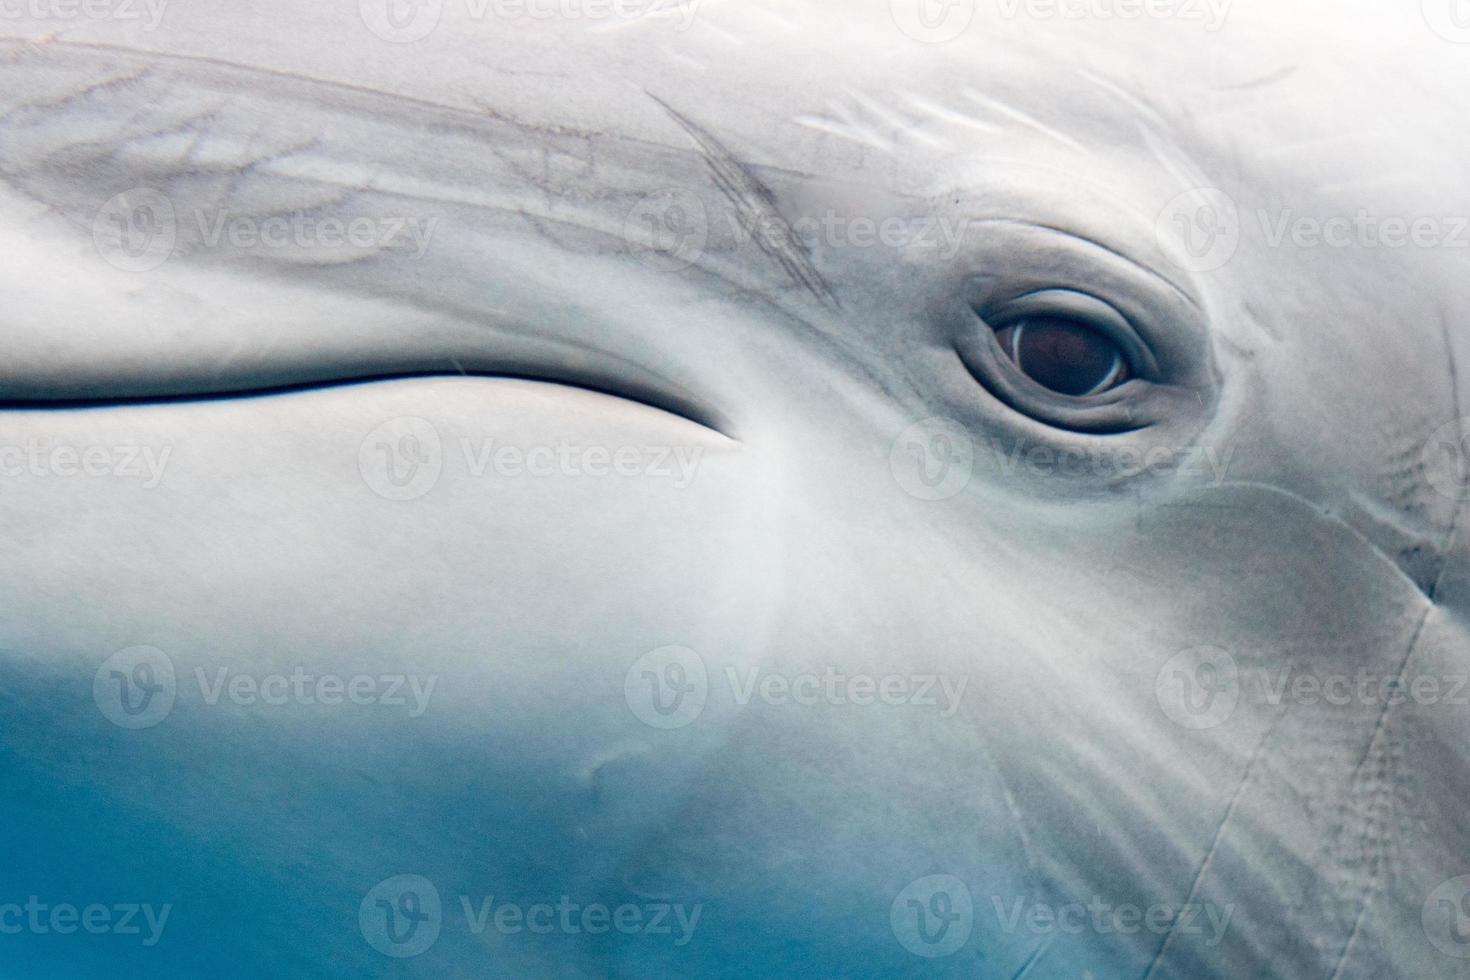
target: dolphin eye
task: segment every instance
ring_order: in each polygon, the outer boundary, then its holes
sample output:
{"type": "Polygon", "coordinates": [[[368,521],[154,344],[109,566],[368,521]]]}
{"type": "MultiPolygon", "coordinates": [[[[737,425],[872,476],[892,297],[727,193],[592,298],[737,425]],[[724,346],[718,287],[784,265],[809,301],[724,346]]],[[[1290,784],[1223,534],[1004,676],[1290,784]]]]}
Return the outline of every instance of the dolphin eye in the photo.
{"type": "Polygon", "coordinates": [[[1040,314],[1023,316],[996,329],[996,338],[1006,356],[1027,377],[1053,392],[1070,397],[1083,397],[1108,391],[1128,380],[1132,373],[1123,352],[1116,343],[1087,323],[1069,316],[1040,314]]]}
{"type": "Polygon", "coordinates": [[[1100,434],[1126,432],[1154,424],[1170,407],[1162,397],[1170,383],[1143,331],[1113,304],[1087,292],[1055,287],[970,306],[970,317],[955,335],[955,351],[972,376],[997,399],[1024,415],[1057,429],[1100,434]]]}

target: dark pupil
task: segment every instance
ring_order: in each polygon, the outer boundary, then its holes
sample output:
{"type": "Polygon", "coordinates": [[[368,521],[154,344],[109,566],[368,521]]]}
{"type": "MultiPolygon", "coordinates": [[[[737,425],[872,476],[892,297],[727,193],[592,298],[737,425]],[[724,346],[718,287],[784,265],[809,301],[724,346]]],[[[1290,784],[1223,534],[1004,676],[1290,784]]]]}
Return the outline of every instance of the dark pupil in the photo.
{"type": "Polygon", "coordinates": [[[1057,393],[1075,397],[1089,394],[1121,382],[1123,366],[1117,346],[1096,331],[1068,319],[1036,317],[1019,321],[996,332],[1005,352],[1030,379],[1057,393]]]}

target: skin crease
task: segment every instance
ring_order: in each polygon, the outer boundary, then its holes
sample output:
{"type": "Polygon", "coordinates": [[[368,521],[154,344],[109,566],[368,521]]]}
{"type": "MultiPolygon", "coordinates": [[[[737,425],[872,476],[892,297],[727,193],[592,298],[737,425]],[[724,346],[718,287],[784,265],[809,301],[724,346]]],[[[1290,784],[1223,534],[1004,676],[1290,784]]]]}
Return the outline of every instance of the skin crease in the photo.
{"type": "Polygon", "coordinates": [[[1453,977],[1464,964],[1431,941],[1430,894],[1470,868],[1465,706],[1260,697],[1249,677],[1463,677],[1470,568],[1448,462],[1424,446],[1467,405],[1463,249],[1272,244],[1279,218],[1466,216],[1464,48],[1445,43],[1411,8],[1240,1],[1217,33],[1189,21],[1034,20],[985,6],[961,38],[930,45],[903,35],[885,4],[706,4],[689,26],[471,17],[453,3],[424,40],[390,45],[368,33],[354,5],[178,3],[151,32],[127,21],[5,22],[0,59],[0,283],[7,297],[0,444],[167,448],[162,480],[6,476],[0,512],[0,794],[18,851],[0,871],[0,900],[172,906],[157,945],[120,935],[0,934],[0,968],[24,976],[738,976],[1453,977]],[[1089,288],[1133,319],[1176,388],[1148,405],[1152,426],[1104,436],[1064,431],[1011,405],[963,352],[979,330],[973,309],[1031,288],[1089,288]],[[195,215],[265,217],[304,209],[437,222],[426,251],[356,255],[207,243],[195,215]],[[475,476],[473,450],[491,446],[666,447],[698,462],[691,477],[475,476]],[[208,700],[221,668],[232,674],[434,677],[426,708],[208,700]],[[665,904],[699,916],[690,933],[473,931],[464,910],[494,903],[665,904]],[[945,678],[959,693],[950,709],[739,698],[750,672],[788,678],[831,672],[945,678]],[[156,187],[184,217],[174,256],[142,273],[101,260],[92,221],[117,192],[156,187]],[[818,220],[827,212],[962,228],[952,247],[756,244],[731,233],[730,220],[818,220]],[[140,643],[166,652],[178,681],[174,710],[154,728],[125,730],[99,712],[91,683],[108,655],[140,643]],[[404,873],[431,880],[444,905],[439,939],[420,956],[390,959],[366,941],[357,912],[376,884],[404,873]],[[710,681],[705,711],[678,730],[645,725],[624,693],[630,666],[669,643],[697,650],[710,681]],[[1222,647],[1248,682],[1228,719],[1200,730],[1172,722],[1157,685],[1179,653],[1222,647]],[[421,498],[385,500],[359,466],[381,423],[424,418],[443,442],[443,474],[421,498]],[[916,956],[891,921],[911,883],[934,874],[958,878],[973,902],[968,941],[944,958],[916,956]],[[1195,269],[1160,219],[1174,197],[1196,186],[1218,187],[1239,208],[1240,245],[1218,268],[1195,269]],[[677,192],[705,209],[707,247],[685,268],[629,244],[628,222],[646,196],[677,192]],[[948,418],[974,453],[970,480],[945,500],[915,496],[909,425],[948,418]],[[1174,928],[1047,929],[1030,914],[1089,905],[1202,910],[1174,928]],[[1223,464],[1118,478],[1128,454],[1208,450],[1223,464]],[[1067,449],[1098,465],[1073,473],[1044,461],[1067,449]]]}

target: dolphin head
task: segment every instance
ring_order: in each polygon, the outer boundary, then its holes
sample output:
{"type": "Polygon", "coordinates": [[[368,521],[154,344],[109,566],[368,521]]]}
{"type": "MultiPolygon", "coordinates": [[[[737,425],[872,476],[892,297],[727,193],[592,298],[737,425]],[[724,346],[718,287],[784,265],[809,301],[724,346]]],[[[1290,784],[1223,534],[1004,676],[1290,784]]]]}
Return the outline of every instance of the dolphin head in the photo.
{"type": "Polygon", "coordinates": [[[253,972],[552,976],[1452,976],[1465,942],[1466,766],[1463,299],[1466,198],[1455,19],[1337,4],[1094,4],[830,3],[550,5],[361,2],[320,10],[181,2],[148,19],[18,24],[0,53],[0,204],[7,355],[0,367],[7,541],[1,669],[9,714],[0,772],[28,847],[0,880],[6,892],[173,908],[155,943],[21,941],[17,962],[43,972],[196,973],[225,958],[253,972]]]}

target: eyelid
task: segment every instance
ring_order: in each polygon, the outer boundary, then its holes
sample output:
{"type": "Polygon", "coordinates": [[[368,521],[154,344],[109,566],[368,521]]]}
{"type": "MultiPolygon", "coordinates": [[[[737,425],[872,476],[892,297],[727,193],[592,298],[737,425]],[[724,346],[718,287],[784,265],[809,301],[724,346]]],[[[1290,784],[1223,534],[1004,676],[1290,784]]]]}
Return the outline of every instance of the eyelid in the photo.
{"type": "Polygon", "coordinates": [[[1069,289],[1046,289],[1030,292],[978,313],[991,328],[999,329],[1025,318],[1039,316],[1059,317],[1074,320],[1096,330],[1117,346],[1135,377],[1150,381],[1159,378],[1159,368],[1153,352],[1130,322],[1110,304],[1089,294],[1069,289]]]}

